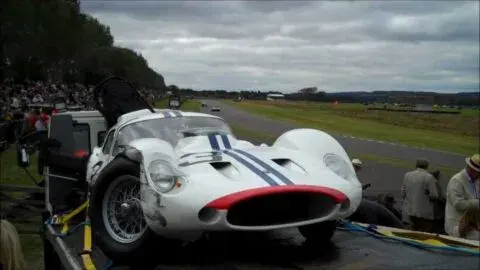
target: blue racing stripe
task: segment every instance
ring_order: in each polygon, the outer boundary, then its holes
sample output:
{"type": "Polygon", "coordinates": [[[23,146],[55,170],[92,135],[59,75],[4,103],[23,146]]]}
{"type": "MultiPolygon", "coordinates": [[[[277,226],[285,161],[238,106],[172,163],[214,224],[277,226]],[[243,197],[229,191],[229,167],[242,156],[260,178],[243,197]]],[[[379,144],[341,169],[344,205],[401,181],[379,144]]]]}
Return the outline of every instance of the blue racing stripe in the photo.
{"type": "Polygon", "coordinates": [[[175,117],[182,117],[182,116],[181,112],[177,111],[170,111],[170,113],[174,114],[175,117]]]}
{"type": "Polygon", "coordinates": [[[242,150],[237,149],[233,150],[244,155],[251,159],[253,161],[257,163],[264,168],[269,171],[277,177],[286,184],[289,185],[294,185],[294,183],[284,175],[274,168],[268,164],[261,160],[255,156],[242,150]]]}
{"type": "Polygon", "coordinates": [[[220,150],[220,147],[218,142],[215,136],[215,134],[209,134],[208,137],[210,144],[212,148],[212,149],[216,150],[220,150]]]}
{"type": "Polygon", "coordinates": [[[234,153],[228,150],[225,150],[222,152],[230,156],[246,167],[264,180],[269,184],[272,186],[278,186],[279,184],[273,179],[268,175],[257,168],[241,157],[234,153]]]}
{"type": "Polygon", "coordinates": [[[230,149],[232,148],[228,138],[227,135],[221,135],[222,141],[226,149],[230,149]]]}

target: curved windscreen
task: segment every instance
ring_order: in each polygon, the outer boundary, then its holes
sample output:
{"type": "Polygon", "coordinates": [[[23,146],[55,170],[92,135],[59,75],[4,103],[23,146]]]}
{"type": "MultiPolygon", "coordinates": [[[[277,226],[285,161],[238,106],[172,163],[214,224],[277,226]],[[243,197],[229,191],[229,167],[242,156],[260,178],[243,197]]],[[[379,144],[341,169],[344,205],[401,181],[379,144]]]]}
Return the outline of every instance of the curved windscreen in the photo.
{"type": "Polygon", "coordinates": [[[174,148],[180,139],[187,137],[204,135],[213,133],[218,134],[232,134],[230,127],[221,119],[210,117],[188,116],[186,117],[151,119],[130,124],[120,129],[117,138],[115,145],[118,146],[126,145],[134,140],[144,138],[156,138],[164,140],[170,143],[174,148]]]}

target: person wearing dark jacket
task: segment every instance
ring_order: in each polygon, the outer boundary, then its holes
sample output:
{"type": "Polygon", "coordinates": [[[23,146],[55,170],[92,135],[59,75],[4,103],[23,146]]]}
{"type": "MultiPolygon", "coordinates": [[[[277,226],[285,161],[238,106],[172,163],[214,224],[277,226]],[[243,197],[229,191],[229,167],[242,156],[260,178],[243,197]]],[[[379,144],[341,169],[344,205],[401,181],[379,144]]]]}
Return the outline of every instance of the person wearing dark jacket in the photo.
{"type": "Polygon", "coordinates": [[[441,184],[440,185],[441,179],[441,175],[439,170],[438,169],[431,172],[431,174],[435,177],[438,193],[438,198],[434,199],[433,205],[434,209],[434,215],[435,229],[436,233],[445,234],[444,228],[445,216],[446,199],[445,198],[445,191],[441,184]]]}
{"type": "MultiPolygon", "coordinates": [[[[377,202],[365,199],[362,199],[358,208],[348,219],[355,222],[378,225],[383,226],[400,228],[404,228],[402,221],[393,213],[383,205],[377,202]]],[[[362,162],[358,159],[353,159],[352,163],[354,166],[356,174],[361,170],[362,166],[362,162]]],[[[368,188],[369,184],[365,184],[367,185],[363,185],[363,189],[368,188]]]]}
{"type": "Polygon", "coordinates": [[[358,208],[348,219],[355,222],[391,227],[399,228],[403,228],[405,227],[402,221],[394,214],[384,206],[376,202],[365,199],[362,200],[358,208]]]}

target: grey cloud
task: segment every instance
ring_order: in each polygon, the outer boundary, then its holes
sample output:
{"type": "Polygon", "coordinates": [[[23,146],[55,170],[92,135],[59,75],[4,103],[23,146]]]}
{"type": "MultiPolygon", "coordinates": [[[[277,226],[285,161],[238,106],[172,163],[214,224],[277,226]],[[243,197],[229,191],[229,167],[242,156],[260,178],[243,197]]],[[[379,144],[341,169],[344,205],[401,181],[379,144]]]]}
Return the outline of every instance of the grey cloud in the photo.
{"type": "Polygon", "coordinates": [[[257,1],[247,0],[243,0],[242,3],[246,9],[254,12],[269,13],[283,11],[288,11],[300,8],[311,6],[316,4],[320,1],[311,0],[311,1],[307,0],[289,1],[275,1],[261,0],[257,1]]]}
{"type": "MultiPolygon", "coordinates": [[[[430,14],[435,13],[441,13],[450,12],[459,6],[459,3],[456,1],[373,1],[369,3],[370,9],[391,14],[414,15],[430,14]]],[[[468,4],[468,1],[463,3],[468,4]]]]}
{"type": "Polygon", "coordinates": [[[128,1],[82,1],[82,8],[110,26],[118,45],[132,48],[142,53],[153,68],[164,75],[167,83],[199,89],[256,89],[290,91],[313,85],[332,91],[392,89],[405,90],[478,91],[479,81],[479,25],[478,2],[416,1],[395,2],[391,1],[289,1],[207,1],[175,2],[161,1],[138,2],[128,1]]]}

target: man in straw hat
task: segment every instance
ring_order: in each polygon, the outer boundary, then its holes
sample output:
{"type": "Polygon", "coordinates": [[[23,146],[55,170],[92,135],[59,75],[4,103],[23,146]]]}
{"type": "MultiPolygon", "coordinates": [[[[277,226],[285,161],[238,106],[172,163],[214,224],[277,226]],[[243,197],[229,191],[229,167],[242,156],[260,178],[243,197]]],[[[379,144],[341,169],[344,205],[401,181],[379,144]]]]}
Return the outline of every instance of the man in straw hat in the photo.
{"type": "Polygon", "coordinates": [[[445,224],[445,231],[450,235],[455,236],[455,227],[457,227],[461,218],[468,209],[480,209],[479,200],[480,190],[479,186],[480,178],[480,154],[475,154],[466,160],[466,167],[453,176],[450,180],[447,186],[446,193],[445,224]]]}

